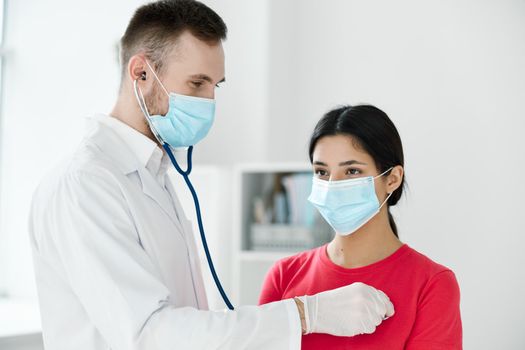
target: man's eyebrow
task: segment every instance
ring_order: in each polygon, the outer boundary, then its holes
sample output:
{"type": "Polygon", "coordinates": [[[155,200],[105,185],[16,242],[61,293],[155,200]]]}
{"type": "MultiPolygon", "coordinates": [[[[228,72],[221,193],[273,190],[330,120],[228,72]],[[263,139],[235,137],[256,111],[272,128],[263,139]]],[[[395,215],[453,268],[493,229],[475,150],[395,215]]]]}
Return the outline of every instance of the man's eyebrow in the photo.
{"type": "MultiPolygon", "coordinates": [[[[196,74],[189,77],[192,79],[198,79],[206,81],[210,83],[213,83],[213,79],[207,75],[203,74],[196,74]]],[[[227,80],[224,78],[222,78],[217,84],[225,82],[227,80]]]]}

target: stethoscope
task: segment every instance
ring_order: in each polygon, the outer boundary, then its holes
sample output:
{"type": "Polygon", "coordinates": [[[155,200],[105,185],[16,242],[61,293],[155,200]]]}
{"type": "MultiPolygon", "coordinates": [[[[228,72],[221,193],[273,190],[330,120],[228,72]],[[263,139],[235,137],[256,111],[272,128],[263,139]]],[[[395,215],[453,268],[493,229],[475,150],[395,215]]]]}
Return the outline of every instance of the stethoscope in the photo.
{"type": "Polygon", "coordinates": [[[162,146],[168,155],[177,172],[184,178],[186,184],[192,195],[194,203],[198,224],[201,240],[209,267],[215,283],[225,303],[230,310],[234,310],[234,308],[227,296],[222,286],[215,270],[214,265],[209,250],[202,221],[202,218],[199,200],[196,192],[189,178],[192,168],[192,158],[193,146],[189,146],[187,153],[187,168],[184,172],[179,165],[172,152],[169,145],[166,143],[162,143],[162,146]]]}
{"type": "Polygon", "coordinates": [[[156,131],[149,119],[149,113],[144,103],[144,99],[140,90],[137,86],[137,82],[135,79],[134,84],[134,90],[141,109],[144,114],[152,132],[167,154],[176,171],[182,176],[192,196],[195,208],[200,235],[207,261],[209,267],[213,278],[218,290],[228,309],[233,310],[235,309],[227,296],[221,284],[215,269],[209,250],[203,225],[199,200],[197,194],[191,181],[189,178],[192,170],[192,160],[193,146],[190,146],[187,151],[187,168],[185,171],[180,167],[169,146],[156,131]],[[139,91],[142,98],[139,98],[139,91]]]}

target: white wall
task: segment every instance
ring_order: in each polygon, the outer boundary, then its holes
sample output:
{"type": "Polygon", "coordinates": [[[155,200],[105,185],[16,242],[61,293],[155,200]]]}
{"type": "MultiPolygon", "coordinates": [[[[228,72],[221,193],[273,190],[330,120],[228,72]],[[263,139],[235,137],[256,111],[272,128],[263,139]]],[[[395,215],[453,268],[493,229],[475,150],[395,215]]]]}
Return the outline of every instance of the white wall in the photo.
{"type": "Polygon", "coordinates": [[[462,311],[466,349],[525,349],[525,337],[521,331],[525,318],[525,279],[524,230],[522,217],[525,188],[522,184],[525,168],[524,108],[525,92],[525,1],[331,1],[299,0],[286,2],[275,0],[271,3],[271,47],[280,48],[270,52],[272,79],[270,101],[268,156],[272,160],[306,160],[308,139],[316,121],[329,109],[338,104],[372,103],[385,110],[397,125],[404,143],[407,177],[410,190],[397,211],[402,239],[439,262],[448,265],[457,273],[462,293],[462,311]]]}
{"type": "Polygon", "coordinates": [[[8,286],[8,292],[12,295],[21,297],[34,295],[31,258],[26,226],[31,195],[42,175],[66,154],[74,149],[82,134],[84,117],[96,111],[108,111],[116,95],[118,76],[117,58],[115,45],[135,4],[129,1],[110,2],[26,1],[9,1],[6,14],[7,25],[6,44],[7,49],[4,99],[2,107],[3,128],[1,137],[2,165],[2,206],[0,231],[4,242],[2,255],[6,257],[8,266],[17,266],[8,270],[2,282],[8,286]]]}

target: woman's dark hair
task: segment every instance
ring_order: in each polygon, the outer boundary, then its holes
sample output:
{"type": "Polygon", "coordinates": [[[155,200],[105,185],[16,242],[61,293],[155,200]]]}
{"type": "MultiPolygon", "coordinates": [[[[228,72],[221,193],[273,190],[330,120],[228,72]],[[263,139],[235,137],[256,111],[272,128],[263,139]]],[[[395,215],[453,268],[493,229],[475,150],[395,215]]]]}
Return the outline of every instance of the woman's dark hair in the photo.
{"type": "MultiPolygon", "coordinates": [[[[317,124],[311,137],[309,147],[309,153],[310,161],[313,162],[313,152],[318,141],[325,136],[344,135],[351,136],[356,145],[365,151],[374,159],[376,167],[380,173],[387,171],[390,168],[399,165],[404,166],[404,158],[402,144],[399,134],[395,126],[385,112],[371,105],[358,105],[354,106],[343,106],[332,110],[325,114],[317,124]]],[[[405,182],[403,177],[401,185],[392,194],[388,200],[388,215],[390,224],[394,233],[398,238],[398,230],[389,208],[397,203],[402,195],[405,182]]]]}

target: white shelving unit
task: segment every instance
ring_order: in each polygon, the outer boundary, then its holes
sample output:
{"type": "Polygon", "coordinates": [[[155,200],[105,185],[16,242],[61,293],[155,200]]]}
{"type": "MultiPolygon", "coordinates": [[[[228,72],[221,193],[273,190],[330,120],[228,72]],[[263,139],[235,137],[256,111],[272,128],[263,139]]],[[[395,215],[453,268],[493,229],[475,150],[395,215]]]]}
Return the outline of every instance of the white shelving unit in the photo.
{"type": "MultiPolygon", "coordinates": [[[[232,255],[233,263],[232,296],[236,305],[253,305],[258,303],[258,299],[264,278],[269,269],[277,260],[311,248],[297,246],[293,249],[287,249],[286,244],[279,249],[279,245],[262,250],[252,243],[251,234],[253,230],[254,218],[254,198],[263,196],[272,190],[276,176],[295,174],[303,174],[312,175],[311,165],[307,163],[259,163],[242,165],[235,167],[233,178],[234,183],[233,188],[233,243],[232,255]]],[[[312,234],[317,233],[316,239],[312,240],[312,246],[328,240],[331,233],[331,228],[318,217],[316,221],[315,229],[309,228],[312,234]]],[[[276,225],[268,225],[269,228],[276,227],[286,230],[287,223],[276,225]]],[[[304,229],[295,225],[287,225],[291,228],[300,231],[304,229]]],[[[312,210],[313,216],[317,212],[312,210]]],[[[308,194],[311,188],[307,188],[308,194]]],[[[305,206],[309,205],[305,200],[305,206]]]]}

